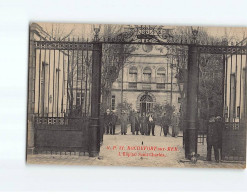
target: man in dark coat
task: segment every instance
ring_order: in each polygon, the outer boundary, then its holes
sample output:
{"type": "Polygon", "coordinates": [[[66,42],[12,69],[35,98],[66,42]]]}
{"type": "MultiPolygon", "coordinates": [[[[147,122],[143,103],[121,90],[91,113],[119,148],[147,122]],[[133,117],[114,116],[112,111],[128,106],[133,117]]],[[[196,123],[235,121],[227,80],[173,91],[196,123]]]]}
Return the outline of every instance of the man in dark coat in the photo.
{"type": "Polygon", "coordinates": [[[116,114],[112,111],[111,116],[111,123],[110,130],[110,134],[115,135],[115,128],[117,120],[117,118],[118,118],[116,114]]]}
{"type": "Polygon", "coordinates": [[[127,112],[126,111],[122,111],[121,118],[121,135],[126,135],[127,133],[128,118],[127,112]]]}
{"type": "Polygon", "coordinates": [[[161,122],[162,128],[164,132],[164,136],[167,136],[169,128],[170,122],[170,120],[167,114],[165,112],[164,115],[162,117],[161,122]]]}
{"type": "Polygon", "coordinates": [[[135,135],[136,121],[136,114],[134,110],[130,113],[130,117],[131,129],[132,135],[135,135]]]}
{"type": "Polygon", "coordinates": [[[109,109],[108,108],[104,116],[104,120],[105,126],[106,134],[109,134],[109,131],[111,127],[111,122],[112,118],[111,120],[111,114],[109,109]]]}
{"type": "Polygon", "coordinates": [[[215,117],[211,117],[209,121],[208,127],[207,138],[207,161],[211,161],[211,151],[213,146],[215,158],[216,162],[219,162],[219,149],[218,151],[219,145],[219,132],[217,126],[217,124],[215,120],[215,117]]]}
{"type": "Polygon", "coordinates": [[[138,111],[135,117],[136,118],[135,121],[136,119],[135,127],[136,135],[139,135],[140,127],[140,121],[141,123],[140,119],[141,119],[139,111],[138,111]]]}
{"type": "Polygon", "coordinates": [[[218,133],[218,147],[220,159],[222,159],[222,131],[224,127],[224,125],[222,121],[222,118],[219,116],[217,116],[216,119],[216,126],[218,133]]]}
{"type": "Polygon", "coordinates": [[[147,135],[147,118],[144,112],[141,118],[141,134],[144,135],[144,134],[147,135]]]}

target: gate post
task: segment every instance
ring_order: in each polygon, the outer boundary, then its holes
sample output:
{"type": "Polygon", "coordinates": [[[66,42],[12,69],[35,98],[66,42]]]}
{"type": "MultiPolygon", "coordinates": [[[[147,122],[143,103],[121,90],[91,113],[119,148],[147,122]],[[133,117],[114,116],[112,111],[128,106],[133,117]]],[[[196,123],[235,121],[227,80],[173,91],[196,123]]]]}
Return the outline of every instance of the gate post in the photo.
{"type": "Polygon", "coordinates": [[[30,24],[29,29],[29,48],[28,67],[28,101],[27,120],[27,148],[26,146],[27,150],[26,153],[29,154],[34,152],[34,145],[35,147],[34,138],[34,114],[35,88],[35,63],[35,49],[34,40],[35,28],[35,24],[30,24]]]}
{"type": "Polygon", "coordinates": [[[92,62],[92,89],[91,96],[91,118],[89,132],[89,155],[90,157],[94,157],[99,155],[100,147],[100,118],[100,107],[101,87],[101,66],[102,48],[102,44],[100,43],[95,42],[94,44],[93,42],[92,62]]]}
{"type": "Polygon", "coordinates": [[[198,56],[197,49],[196,45],[191,45],[189,46],[188,55],[188,74],[187,95],[187,102],[186,117],[187,125],[186,123],[185,138],[185,158],[186,158],[190,159],[192,154],[193,153],[197,154],[197,131],[198,107],[197,103],[198,97],[198,69],[197,58],[198,56]]]}

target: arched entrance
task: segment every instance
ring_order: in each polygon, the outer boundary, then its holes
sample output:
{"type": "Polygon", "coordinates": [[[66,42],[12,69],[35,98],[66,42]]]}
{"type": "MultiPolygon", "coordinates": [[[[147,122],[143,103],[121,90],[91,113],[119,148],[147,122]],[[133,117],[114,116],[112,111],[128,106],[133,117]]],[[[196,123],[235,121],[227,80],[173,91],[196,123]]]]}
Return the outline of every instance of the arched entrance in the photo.
{"type": "Polygon", "coordinates": [[[146,114],[153,110],[153,102],[154,104],[152,97],[150,95],[147,94],[143,95],[140,99],[140,111],[141,115],[146,114]]]}

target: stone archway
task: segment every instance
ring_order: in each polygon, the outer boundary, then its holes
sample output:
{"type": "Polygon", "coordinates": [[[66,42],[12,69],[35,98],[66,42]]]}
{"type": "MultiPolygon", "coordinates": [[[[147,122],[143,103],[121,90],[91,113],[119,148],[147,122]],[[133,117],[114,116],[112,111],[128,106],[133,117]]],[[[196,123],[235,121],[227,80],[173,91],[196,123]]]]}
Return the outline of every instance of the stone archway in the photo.
{"type": "Polygon", "coordinates": [[[139,95],[137,98],[137,110],[139,110],[141,114],[147,113],[153,110],[154,102],[155,104],[156,100],[155,96],[151,93],[147,92],[144,92],[140,94],[139,95]]]}

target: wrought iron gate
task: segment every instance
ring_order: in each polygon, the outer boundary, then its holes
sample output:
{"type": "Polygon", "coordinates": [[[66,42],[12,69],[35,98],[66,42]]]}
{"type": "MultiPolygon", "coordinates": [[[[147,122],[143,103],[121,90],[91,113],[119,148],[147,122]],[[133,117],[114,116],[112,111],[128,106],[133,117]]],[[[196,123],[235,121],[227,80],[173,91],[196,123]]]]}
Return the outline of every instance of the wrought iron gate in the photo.
{"type": "Polygon", "coordinates": [[[198,125],[198,92],[199,64],[200,56],[205,54],[212,55],[221,55],[223,60],[223,72],[224,78],[222,82],[222,91],[224,88],[224,94],[222,107],[224,126],[222,133],[222,158],[228,160],[245,159],[245,152],[246,122],[246,63],[247,49],[246,44],[228,45],[228,43],[203,43],[196,40],[197,34],[197,30],[192,30],[193,36],[189,39],[171,36],[169,30],[154,26],[141,25],[119,34],[114,37],[102,39],[99,38],[99,30],[95,30],[94,41],[90,43],[79,40],[49,40],[42,38],[38,41],[34,39],[34,31],[30,30],[29,82],[28,109],[30,130],[33,122],[34,131],[34,145],[36,150],[53,150],[78,151],[89,152],[90,156],[94,156],[98,155],[100,146],[100,130],[99,126],[100,110],[100,102],[101,90],[100,85],[102,48],[102,44],[134,44],[174,46],[181,46],[187,48],[188,59],[188,67],[186,121],[186,126],[184,135],[185,143],[185,157],[190,158],[193,153],[197,153],[198,125]],[[238,89],[241,89],[240,94],[238,89]]]}
{"type": "Polygon", "coordinates": [[[34,140],[36,151],[43,150],[60,151],[73,151],[88,152],[88,140],[89,118],[91,115],[91,106],[90,108],[92,81],[92,53],[93,45],[88,43],[83,43],[79,41],[72,40],[62,41],[41,40],[39,41],[34,41],[34,52],[35,57],[34,80],[34,114],[35,118],[34,122],[35,134],[34,140]]]}
{"type": "Polygon", "coordinates": [[[36,152],[48,151],[55,152],[90,152],[93,156],[97,148],[91,146],[89,137],[91,136],[89,130],[94,123],[89,120],[95,115],[92,104],[95,99],[90,97],[94,94],[94,90],[92,78],[93,64],[98,56],[98,51],[94,44],[80,40],[71,39],[61,40],[53,40],[46,34],[42,37],[42,30],[35,24],[30,26],[29,68],[29,83],[28,106],[28,119],[29,135],[34,140],[32,144],[36,152]]]}

